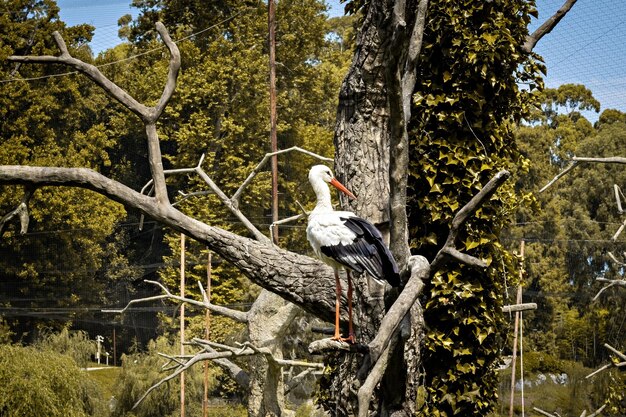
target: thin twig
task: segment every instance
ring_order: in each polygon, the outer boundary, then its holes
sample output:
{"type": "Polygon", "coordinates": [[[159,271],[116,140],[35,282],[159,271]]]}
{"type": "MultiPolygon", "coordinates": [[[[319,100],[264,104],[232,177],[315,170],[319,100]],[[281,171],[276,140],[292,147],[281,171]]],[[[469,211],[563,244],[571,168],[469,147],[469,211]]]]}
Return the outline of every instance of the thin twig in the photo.
{"type": "Polygon", "coordinates": [[[278,155],[294,151],[300,152],[323,161],[332,163],[333,159],[322,156],[315,153],[295,146],[289,148],[270,153],[266,153],[262,160],[258,164],[240,186],[230,199],[231,203],[234,207],[238,206],[241,195],[245,189],[259,172],[262,168],[272,156],[278,155]]]}

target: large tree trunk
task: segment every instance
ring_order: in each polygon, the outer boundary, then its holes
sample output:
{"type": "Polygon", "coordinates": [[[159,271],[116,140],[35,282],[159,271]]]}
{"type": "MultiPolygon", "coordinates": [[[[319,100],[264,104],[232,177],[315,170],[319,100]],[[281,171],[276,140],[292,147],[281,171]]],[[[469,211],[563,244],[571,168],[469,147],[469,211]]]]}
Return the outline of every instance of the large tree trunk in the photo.
{"type": "MultiPolygon", "coordinates": [[[[394,214],[390,209],[390,195],[403,190],[390,190],[390,155],[395,158],[394,149],[389,149],[394,137],[406,135],[406,124],[410,116],[410,97],[414,84],[414,68],[410,59],[416,59],[416,53],[409,55],[410,45],[419,49],[424,22],[418,19],[419,0],[410,0],[405,2],[386,1],[370,2],[358,37],[354,59],[341,88],[335,136],[336,155],[335,167],[338,177],[359,197],[350,204],[356,213],[376,224],[385,236],[389,234],[389,224],[394,214]],[[408,96],[402,87],[410,89],[408,96]]],[[[388,365],[370,411],[372,415],[414,415],[415,409],[423,319],[420,305],[417,301],[390,344],[388,365]]],[[[385,312],[385,298],[388,304],[399,294],[391,288],[385,296],[383,287],[364,277],[357,277],[356,284],[357,337],[361,343],[369,343],[376,335],[385,312]]],[[[338,403],[325,405],[337,415],[349,415],[356,401],[354,383],[362,384],[366,376],[361,368],[366,357],[356,354],[339,354],[331,359],[336,371],[327,381],[335,392],[342,394],[334,396],[338,403]]],[[[406,250],[392,246],[400,266],[407,266],[408,244],[404,236],[406,250]]],[[[424,0],[421,5],[424,14],[426,5],[424,0]]]]}

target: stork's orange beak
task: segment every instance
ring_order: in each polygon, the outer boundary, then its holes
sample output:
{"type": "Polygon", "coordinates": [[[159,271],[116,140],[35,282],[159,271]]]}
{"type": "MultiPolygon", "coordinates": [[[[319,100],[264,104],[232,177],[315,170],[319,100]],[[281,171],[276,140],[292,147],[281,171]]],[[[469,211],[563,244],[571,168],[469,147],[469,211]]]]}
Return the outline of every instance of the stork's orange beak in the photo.
{"type": "Polygon", "coordinates": [[[353,199],[356,199],[356,196],[351,192],[342,184],[335,178],[331,178],[330,184],[353,199]]]}

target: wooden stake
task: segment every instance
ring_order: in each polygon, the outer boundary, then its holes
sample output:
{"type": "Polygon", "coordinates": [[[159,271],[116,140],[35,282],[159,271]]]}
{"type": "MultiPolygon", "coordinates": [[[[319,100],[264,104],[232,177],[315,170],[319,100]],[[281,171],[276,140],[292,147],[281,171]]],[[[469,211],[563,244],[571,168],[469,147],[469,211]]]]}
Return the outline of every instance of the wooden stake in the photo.
{"type": "MultiPolygon", "coordinates": [[[[512,357],[511,368],[512,370],[511,381],[510,404],[509,417],[513,417],[514,394],[515,386],[516,359],[517,353],[517,342],[518,330],[519,324],[520,312],[515,312],[514,331],[513,352],[512,357]]],[[[520,244],[520,254],[522,263],[520,269],[520,282],[517,288],[516,304],[522,304],[522,286],[523,272],[524,250],[524,240],[522,240],[520,244]]]]}
{"type": "MultiPolygon", "coordinates": [[[[180,262],[180,296],[185,298],[185,235],[181,233],[180,262]]],[[[185,353],[184,345],[185,339],[185,313],[184,302],[180,308],[180,353],[183,357],[185,353]]],[[[185,375],[183,371],[180,375],[180,403],[181,417],[185,417],[185,375]]]]}
{"type": "MultiPolygon", "coordinates": [[[[208,417],[208,375],[209,365],[208,361],[204,361],[204,382],[203,405],[203,417],[208,417]]],[[[210,250],[208,250],[207,261],[207,276],[206,295],[209,303],[211,299],[211,272],[212,274],[211,265],[212,255],[210,250]]],[[[210,340],[210,310],[206,308],[205,319],[205,340],[210,340]]]]}

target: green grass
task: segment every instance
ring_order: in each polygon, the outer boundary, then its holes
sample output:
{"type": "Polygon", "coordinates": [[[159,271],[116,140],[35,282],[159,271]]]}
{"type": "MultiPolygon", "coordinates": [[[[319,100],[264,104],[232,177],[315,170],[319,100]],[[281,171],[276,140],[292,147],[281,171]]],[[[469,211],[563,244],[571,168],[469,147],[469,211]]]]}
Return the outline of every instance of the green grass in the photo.
{"type": "Polygon", "coordinates": [[[91,379],[97,383],[101,390],[104,399],[109,400],[113,394],[113,390],[118,377],[121,371],[121,367],[109,367],[105,369],[94,370],[90,371],[85,371],[91,379]]]}
{"type": "MultiPolygon", "coordinates": [[[[542,384],[524,388],[524,405],[525,415],[530,416],[539,415],[532,410],[534,406],[550,413],[556,412],[563,416],[579,416],[585,409],[589,412],[595,409],[591,403],[591,385],[584,381],[584,376],[593,371],[573,362],[563,364],[563,370],[569,377],[568,383],[563,385],[554,383],[549,379],[542,384]]],[[[500,372],[499,401],[492,415],[494,417],[508,417],[510,404],[510,390],[511,370],[509,369],[500,372]]],[[[514,416],[522,416],[521,397],[521,391],[516,390],[514,402],[514,416]]],[[[538,372],[534,372],[525,376],[525,380],[536,381],[538,372]]],[[[550,372],[544,372],[546,376],[550,372]]]]}

